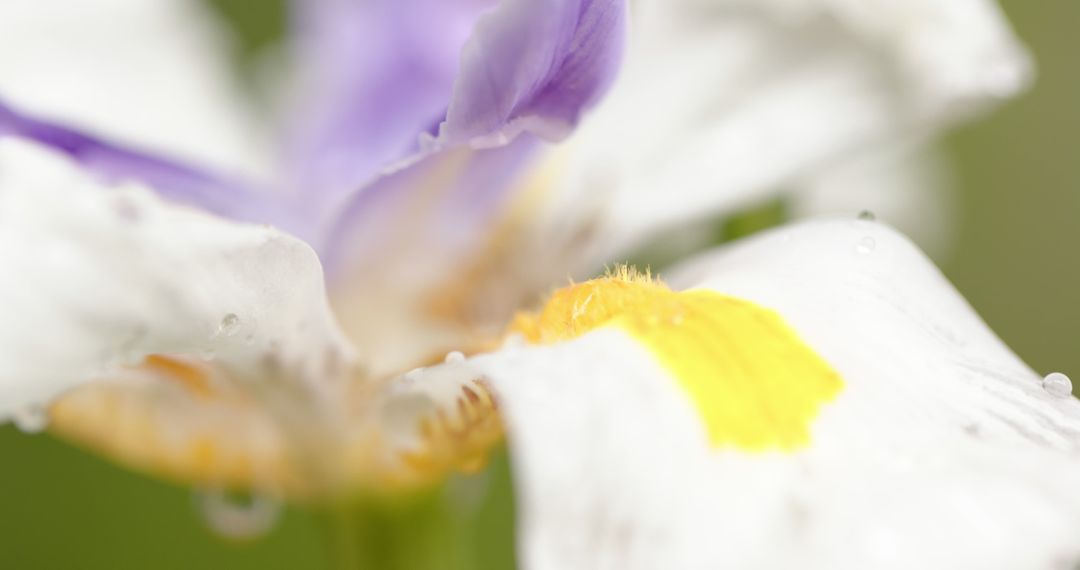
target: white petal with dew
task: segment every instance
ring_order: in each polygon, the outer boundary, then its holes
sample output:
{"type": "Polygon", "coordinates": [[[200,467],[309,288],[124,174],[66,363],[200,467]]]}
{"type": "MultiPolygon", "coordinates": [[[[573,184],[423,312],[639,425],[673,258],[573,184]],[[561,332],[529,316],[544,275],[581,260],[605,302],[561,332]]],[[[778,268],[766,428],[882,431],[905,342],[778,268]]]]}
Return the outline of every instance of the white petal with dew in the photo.
{"type": "Polygon", "coordinates": [[[811,444],[791,453],[712,449],[692,403],[643,347],[616,329],[601,330],[564,344],[534,348],[509,348],[468,362],[491,380],[506,420],[519,484],[522,561],[531,570],[590,568],[868,568],[987,569],[1072,567],[1080,558],[1080,402],[1046,393],[1040,376],[1028,369],[985,325],[928,260],[901,235],[877,223],[853,220],[804,224],[771,232],[694,262],[674,277],[675,284],[709,288],[777,310],[807,343],[840,373],[846,387],[813,423],[811,444]]]}
{"type": "Polygon", "coordinates": [[[314,252],[304,243],[270,228],[238,224],[162,202],[149,191],[135,186],[104,187],[89,178],[67,160],[39,146],[12,139],[0,140],[0,299],[4,299],[4,314],[0,322],[0,420],[30,406],[41,405],[70,387],[156,353],[187,354],[214,360],[237,374],[257,374],[269,364],[287,368],[301,381],[325,379],[327,366],[344,363],[351,354],[333,319],[326,300],[321,267],[314,252]]]}

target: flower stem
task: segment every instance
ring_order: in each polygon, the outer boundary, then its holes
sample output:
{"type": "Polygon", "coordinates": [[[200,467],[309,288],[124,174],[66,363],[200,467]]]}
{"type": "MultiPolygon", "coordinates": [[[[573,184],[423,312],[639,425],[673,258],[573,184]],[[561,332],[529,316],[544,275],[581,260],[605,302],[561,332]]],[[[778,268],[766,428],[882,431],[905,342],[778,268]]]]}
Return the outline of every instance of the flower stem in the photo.
{"type": "Polygon", "coordinates": [[[486,472],[477,476],[453,479],[440,487],[409,497],[369,497],[338,507],[328,514],[330,547],[334,570],[513,570],[513,509],[508,467],[504,454],[498,454],[486,472]]]}

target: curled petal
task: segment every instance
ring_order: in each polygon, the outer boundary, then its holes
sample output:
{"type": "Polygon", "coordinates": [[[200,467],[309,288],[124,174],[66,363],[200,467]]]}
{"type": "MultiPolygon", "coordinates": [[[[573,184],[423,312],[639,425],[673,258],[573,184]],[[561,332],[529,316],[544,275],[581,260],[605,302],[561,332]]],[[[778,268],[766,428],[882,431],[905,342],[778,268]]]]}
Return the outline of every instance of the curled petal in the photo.
{"type": "Polygon", "coordinates": [[[498,7],[481,19],[462,54],[461,67],[445,122],[440,127],[440,136],[448,142],[471,140],[480,145],[503,144],[522,131],[530,131],[545,138],[558,140],[567,136],[579,120],[583,110],[598,99],[613,79],[622,55],[626,10],[623,0],[505,0],[498,7]]]}
{"type": "MultiPolygon", "coordinates": [[[[467,366],[490,381],[506,423],[521,493],[521,558],[526,568],[862,568],[873,567],[966,568],[1055,567],[1074,564],[1080,557],[1074,538],[1080,530],[1080,402],[1050,389],[993,334],[930,262],[901,235],[876,223],[855,220],[810,223],[774,231],[695,261],[675,273],[672,281],[686,292],[609,297],[593,294],[564,299],[570,320],[539,321],[539,326],[566,327],[585,315],[625,313],[616,323],[549,346],[510,345],[493,354],[469,359],[467,366]],[[842,387],[809,418],[808,439],[794,446],[763,447],[716,437],[715,425],[751,425],[767,434],[787,424],[789,404],[816,393],[811,375],[751,378],[755,372],[798,363],[806,354],[775,335],[750,334],[755,327],[781,331],[769,316],[741,332],[727,329],[719,314],[712,326],[671,317],[685,295],[707,298],[717,293],[741,300],[727,307],[756,306],[775,313],[842,379],[842,387]],[[701,355],[700,347],[711,347],[709,366],[731,366],[735,376],[710,376],[715,391],[685,382],[702,369],[687,368],[668,357],[701,355]],[[730,407],[724,400],[760,397],[761,407],[730,407]],[[637,326],[662,333],[646,337],[634,332],[637,326]]],[[[526,340],[541,329],[524,327],[526,340]]]]}

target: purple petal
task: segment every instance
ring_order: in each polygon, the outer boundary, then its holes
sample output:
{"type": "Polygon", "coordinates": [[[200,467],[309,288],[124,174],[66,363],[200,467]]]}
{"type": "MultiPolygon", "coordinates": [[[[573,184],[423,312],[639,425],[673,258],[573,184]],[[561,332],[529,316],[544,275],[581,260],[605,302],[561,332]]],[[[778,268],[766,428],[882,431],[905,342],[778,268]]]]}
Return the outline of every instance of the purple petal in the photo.
{"type": "Polygon", "coordinates": [[[444,117],[453,87],[460,51],[481,12],[495,2],[489,0],[295,0],[294,7],[299,54],[306,91],[302,93],[289,154],[294,182],[304,189],[316,189],[322,197],[337,197],[371,181],[388,165],[418,153],[420,134],[434,129],[444,117]]]}
{"type": "Polygon", "coordinates": [[[304,100],[292,149],[294,182],[302,189],[317,189],[320,198],[331,202],[372,182],[388,165],[419,156],[422,138],[440,135],[432,147],[444,148],[475,141],[484,147],[507,143],[523,129],[553,140],[565,136],[580,118],[581,111],[596,100],[611,81],[620,59],[625,23],[624,0],[297,0],[295,4],[300,54],[312,90],[304,100]]]}
{"type": "Polygon", "coordinates": [[[307,207],[316,209],[316,217],[331,220],[329,232],[315,241],[332,271],[353,273],[361,266],[376,265],[382,254],[408,256],[410,250],[426,256],[423,263],[454,258],[476,246],[508,201],[538,142],[532,135],[510,144],[523,130],[553,140],[568,134],[588,106],[596,102],[612,81],[621,58],[625,23],[625,0],[375,0],[315,0],[299,12],[309,57],[322,57],[315,73],[325,101],[309,118],[307,136],[300,139],[300,181],[320,193],[307,207]],[[480,150],[509,144],[509,148],[480,150]]]}
{"type": "Polygon", "coordinates": [[[582,112],[599,98],[612,81],[621,59],[625,36],[626,10],[623,0],[504,0],[498,9],[484,16],[463,52],[460,72],[446,119],[440,128],[440,138],[451,144],[468,141],[482,145],[501,144],[525,129],[551,141],[566,137],[580,119],[582,112]]]}
{"type": "Polygon", "coordinates": [[[257,198],[246,184],[166,158],[129,149],[61,125],[31,117],[20,113],[0,101],[0,137],[9,136],[21,137],[52,148],[67,155],[85,168],[108,182],[137,181],[147,185],[168,199],[197,207],[222,216],[251,221],[261,217],[256,213],[262,206],[258,205],[257,198]]]}

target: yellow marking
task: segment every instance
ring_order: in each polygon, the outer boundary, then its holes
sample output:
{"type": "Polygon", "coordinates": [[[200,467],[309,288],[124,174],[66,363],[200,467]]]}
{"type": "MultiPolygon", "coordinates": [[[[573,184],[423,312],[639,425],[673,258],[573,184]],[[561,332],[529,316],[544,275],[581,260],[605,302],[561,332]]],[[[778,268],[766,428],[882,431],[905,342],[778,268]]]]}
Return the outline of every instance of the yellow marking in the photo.
{"type": "Polygon", "coordinates": [[[602,327],[617,327],[645,346],[673,376],[690,397],[701,416],[712,444],[717,447],[732,445],[746,450],[795,449],[810,443],[810,425],[823,404],[832,400],[844,386],[838,374],[818,355],[806,345],[776,312],[746,301],[703,290],[676,292],[650,277],[622,267],[610,276],[567,287],[556,292],[538,314],[518,314],[510,328],[533,343],[547,344],[572,339],[602,327]]]}
{"type": "Polygon", "coordinates": [[[296,466],[286,440],[270,416],[250,399],[213,390],[209,377],[212,372],[198,364],[171,357],[154,355],[147,358],[141,366],[117,379],[101,379],[68,392],[50,407],[50,429],[52,433],[131,468],[181,483],[214,488],[260,489],[274,494],[301,497],[312,495],[314,490],[296,466]]]}

